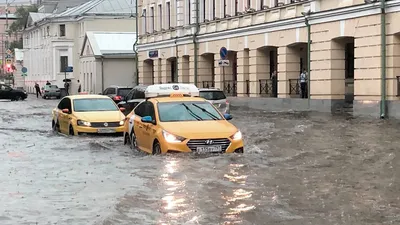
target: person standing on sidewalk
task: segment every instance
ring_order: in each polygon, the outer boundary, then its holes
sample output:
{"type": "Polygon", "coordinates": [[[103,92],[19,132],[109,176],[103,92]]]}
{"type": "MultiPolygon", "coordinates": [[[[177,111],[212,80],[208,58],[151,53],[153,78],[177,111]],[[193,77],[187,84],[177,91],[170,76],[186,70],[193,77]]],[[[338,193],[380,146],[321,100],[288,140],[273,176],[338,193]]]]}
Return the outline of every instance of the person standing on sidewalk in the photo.
{"type": "Polygon", "coordinates": [[[39,96],[40,93],[40,96],[42,96],[40,88],[38,83],[35,82],[35,86],[34,87],[36,91],[37,99],[39,96]]]}
{"type": "Polygon", "coordinates": [[[70,87],[69,82],[65,82],[64,85],[65,90],[66,94],[67,97],[69,94],[69,85],[70,87]]]}
{"type": "Polygon", "coordinates": [[[79,80],[77,80],[78,86],[78,94],[81,93],[81,85],[79,80]]]}
{"type": "Polygon", "coordinates": [[[301,94],[301,98],[307,98],[307,73],[305,69],[304,70],[300,75],[300,82],[301,94]]]}

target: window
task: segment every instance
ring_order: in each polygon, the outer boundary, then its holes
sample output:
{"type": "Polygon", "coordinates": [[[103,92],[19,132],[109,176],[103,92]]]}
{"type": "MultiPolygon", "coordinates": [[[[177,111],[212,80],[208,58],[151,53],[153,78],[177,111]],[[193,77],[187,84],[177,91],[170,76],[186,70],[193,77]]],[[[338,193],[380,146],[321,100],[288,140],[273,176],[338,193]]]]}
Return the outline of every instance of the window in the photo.
{"type": "Polygon", "coordinates": [[[119,111],[118,107],[115,104],[110,98],[102,99],[104,98],[99,98],[97,99],[77,99],[73,100],[74,110],[76,112],[80,112],[99,111],[119,111]]]}
{"type": "Polygon", "coordinates": [[[225,19],[226,15],[226,6],[227,8],[226,0],[224,0],[223,3],[223,16],[225,19]]]}
{"type": "Polygon", "coordinates": [[[150,31],[151,33],[154,32],[155,28],[154,15],[155,17],[154,12],[154,7],[151,7],[150,10],[150,21],[151,19],[150,24],[151,28],[150,26],[150,31]]]}
{"type": "Polygon", "coordinates": [[[68,66],[68,56],[60,56],[60,72],[66,72],[66,70],[68,66]]]}
{"type": "Polygon", "coordinates": [[[146,107],[145,103],[147,102],[143,102],[137,106],[134,110],[135,115],[137,115],[141,117],[143,117],[145,112],[145,107],[146,107]]]}
{"type": "Polygon", "coordinates": [[[136,90],[133,96],[133,99],[145,99],[145,95],[144,90],[136,90]]]}
{"type": "Polygon", "coordinates": [[[106,95],[116,94],[115,88],[108,88],[106,95]]]}
{"type": "Polygon", "coordinates": [[[167,26],[169,30],[171,27],[171,9],[170,2],[168,2],[166,3],[167,7],[167,16],[166,14],[167,18],[167,26]]]}
{"type": "Polygon", "coordinates": [[[238,0],[235,0],[235,4],[234,9],[235,11],[234,12],[236,17],[238,14],[238,0]]]}
{"type": "Polygon", "coordinates": [[[59,24],[60,37],[64,37],[66,34],[66,29],[65,24],[61,24],[60,26],[59,24]]]}
{"type": "Polygon", "coordinates": [[[162,5],[160,5],[162,4],[158,5],[158,16],[159,30],[162,30],[163,28],[163,16],[162,9],[162,5]]]}
{"type": "Polygon", "coordinates": [[[131,89],[132,88],[119,88],[118,91],[117,95],[120,96],[124,97],[128,94],[131,89]]]}
{"type": "Polygon", "coordinates": [[[47,26],[46,31],[47,29],[47,36],[50,36],[50,26],[47,26]]]}
{"type": "Polygon", "coordinates": [[[203,12],[202,17],[202,21],[205,21],[206,17],[206,0],[203,0],[202,3],[202,7],[203,5],[202,10],[202,14],[203,12]]]}
{"type": "Polygon", "coordinates": [[[215,6],[216,2],[215,0],[212,0],[212,18],[210,19],[215,20],[216,16],[216,4],[215,6]]]}
{"type": "Polygon", "coordinates": [[[146,16],[147,17],[146,13],[146,9],[143,9],[142,18],[142,25],[143,33],[146,34],[147,32],[147,20],[146,16]]]}
{"type": "Polygon", "coordinates": [[[132,99],[134,94],[136,90],[132,89],[127,95],[125,98],[125,101],[131,100],[132,99]]]}
{"type": "Polygon", "coordinates": [[[59,104],[58,104],[57,108],[61,110],[63,109],[67,109],[65,108],[69,109],[70,112],[71,110],[71,103],[69,98],[64,98],[64,100],[63,98],[59,104]]]}
{"type": "Polygon", "coordinates": [[[191,0],[187,0],[186,3],[186,7],[187,11],[186,16],[187,14],[187,24],[191,24],[191,12],[192,14],[191,9],[191,0]]]}
{"type": "Polygon", "coordinates": [[[158,107],[159,119],[162,122],[171,122],[186,121],[209,120],[222,120],[222,118],[218,111],[208,102],[200,101],[198,102],[168,102],[158,103],[158,107]]]}

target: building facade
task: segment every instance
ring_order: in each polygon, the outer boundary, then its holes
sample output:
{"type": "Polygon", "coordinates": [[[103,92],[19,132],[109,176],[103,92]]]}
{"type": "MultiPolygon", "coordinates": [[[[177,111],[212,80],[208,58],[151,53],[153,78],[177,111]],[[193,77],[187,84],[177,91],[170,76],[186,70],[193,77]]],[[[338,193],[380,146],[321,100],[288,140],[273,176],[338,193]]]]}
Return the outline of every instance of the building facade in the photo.
{"type": "Polygon", "coordinates": [[[82,91],[86,93],[95,94],[101,93],[108,87],[112,85],[125,86],[134,86],[136,81],[135,77],[136,69],[136,54],[133,49],[136,38],[136,33],[132,32],[87,32],[82,47],[80,57],[80,80],[82,84],[82,91]]]}
{"type": "Polygon", "coordinates": [[[86,32],[91,31],[128,31],[135,32],[135,17],[132,12],[135,6],[130,4],[127,0],[92,0],[74,7],[70,8],[63,12],[57,13],[31,13],[27,22],[27,27],[24,32],[24,65],[28,70],[28,75],[25,79],[25,84],[28,90],[32,90],[35,82],[42,86],[48,81],[60,87],[64,87],[64,80],[68,78],[71,82],[70,89],[70,93],[77,93],[79,83],[77,81],[81,79],[80,56],[81,51],[86,32]],[[68,67],[72,67],[73,71],[69,73],[68,67]]]}
{"type": "Polygon", "coordinates": [[[228,95],[235,96],[233,100],[235,104],[262,109],[272,110],[292,108],[297,109],[327,111],[336,111],[348,103],[353,109],[355,114],[365,114],[385,117],[389,114],[400,118],[398,90],[400,38],[400,28],[395,24],[400,15],[400,0],[387,0],[383,6],[380,1],[350,0],[237,0],[233,1],[219,0],[145,0],[139,7],[140,18],[139,27],[139,74],[141,83],[190,82],[202,87],[213,86],[223,89],[228,95]],[[300,99],[300,91],[299,74],[304,70],[309,72],[309,99],[300,99]],[[226,57],[221,58],[220,50],[224,46],[228,51],[226,57]],[[228,66],[220,67],[221,59],[229,60],[228,66]],[[277,81],[275,89],[272,75],[275,70],[277,74],[277,81]]]}

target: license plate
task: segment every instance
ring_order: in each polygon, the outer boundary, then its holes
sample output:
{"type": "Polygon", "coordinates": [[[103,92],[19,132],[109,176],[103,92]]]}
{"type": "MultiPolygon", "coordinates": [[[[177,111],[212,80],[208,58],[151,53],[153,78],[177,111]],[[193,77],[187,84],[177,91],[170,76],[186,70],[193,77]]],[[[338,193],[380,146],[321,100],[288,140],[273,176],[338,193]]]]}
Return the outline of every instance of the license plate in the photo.
{"type": "Polygon", "coordinates": [[[202,153],[220,152],[222,151],[222,146],[203,146],[201,147],[197,147],[197,152],[202,153]]]}
{"type": "Polygon", "coordinates": [[[116,133],[115,129],[98,129],[98,133],[116,133]]]}

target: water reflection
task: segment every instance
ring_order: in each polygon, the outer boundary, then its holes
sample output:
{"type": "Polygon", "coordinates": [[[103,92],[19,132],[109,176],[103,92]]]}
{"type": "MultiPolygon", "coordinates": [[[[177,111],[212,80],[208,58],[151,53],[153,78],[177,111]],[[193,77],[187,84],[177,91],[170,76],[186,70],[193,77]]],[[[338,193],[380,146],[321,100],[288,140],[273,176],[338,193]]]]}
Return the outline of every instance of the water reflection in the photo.
{"type": "Polygon", "coordinates": [[[166,163],[164,169],[165,173],[161,175],[161,180],[164,182],[160,185],[167,191],[162,198],[162,206],[159,211],[163,214],[163,218],[159,221],[159,225],[176,224],[180,223],[187,218],[190,218],[188,222],[197,220],[196,216],[191,219],[189,214],[194,211],[191,206],[188,199],[189,195],[186,189],[186,177],[179,177],[179,168],[180,170],[179,162],[174,159],[170,158],[166,159],[166,163]]]}
{"type": "Polygon", "coordinates": [[[234,184],[238,184],[239,186],[243,186],[243,188],[234,189],[230,194],[224,195],[223,193],[222,197],[225,201],[225,206],[228,206],[229,211],[224,213],[223,217],[226,221],[222,224],[239,224],[243,222],[242,214],[250,211],[256,208],[255,206],[249,202],[253,202],[251,199],[253,195],[253,191],[245,190],[246,183],[248,175],[244,174],[243,167],[245,166],[242,164],[229,164],[229,173],[224,175],[224,177],[234,184]]]}

